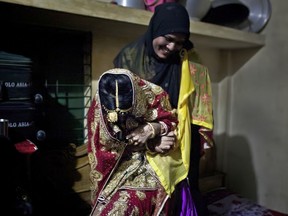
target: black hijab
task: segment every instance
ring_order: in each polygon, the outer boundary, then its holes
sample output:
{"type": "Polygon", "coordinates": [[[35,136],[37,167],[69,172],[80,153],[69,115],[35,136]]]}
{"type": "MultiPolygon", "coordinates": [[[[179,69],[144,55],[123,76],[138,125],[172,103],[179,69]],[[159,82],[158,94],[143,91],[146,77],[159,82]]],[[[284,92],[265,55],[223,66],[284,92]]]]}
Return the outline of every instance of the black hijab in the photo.
{"type": "Polygon", "coordinates": [[[177,108],[181,74],[181,58],[178,52],[175,53],[168,58],[164,60],[157,57],[154,51],[152,43],[154,38],[173,33],[181,33],[185,35],[187,39],[184,48],[189,49],[193,48],[193,43],[189,41],[190,31],[190,22],[188,13],[184,6],[178,3],[165,3],[157,6],[149,24],[148,29],[144,35],[138,40],[128,45],[121,50],[114,60],[114,66],[128,69],[140,76],[141,78],[146,79],[160,86],[167,91],[170,97],[170,101],[173,108],[177,108]]]}

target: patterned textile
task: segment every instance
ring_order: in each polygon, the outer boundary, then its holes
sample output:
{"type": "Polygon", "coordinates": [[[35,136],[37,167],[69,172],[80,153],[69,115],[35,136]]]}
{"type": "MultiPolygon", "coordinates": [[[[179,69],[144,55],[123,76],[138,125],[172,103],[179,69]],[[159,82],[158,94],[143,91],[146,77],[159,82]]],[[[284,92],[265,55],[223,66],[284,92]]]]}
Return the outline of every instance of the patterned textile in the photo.
{"type": "MultiPolygon", "coordinates": [[[[88,155],[91,168],[90,178],[92,183],[91,188],[91,199],[94,206],[91,215],[116,215],[112,212],[117,212],[121,215],[158,215],[163,211],[167,200],[168,196],[157,173],[151,166],[147,159],[148,152],[144,151],[133,151],[125,141],[120,141],[113,136],[113,131],[109,125],[101,107],[101,102],[97,93],[93,100],[88,113],[88,155]]],[[[134,117],[133,122],[129,127],[131,131],[141,123],[163,121],[168,127],[169,131],[173,130],[177,123],[177,119],[173,113],[169,102],[167,93],[160,87],[146,81],[124,69],[113,69],[103,73],[121,73],[129,76],[134,86],[134,101],[132,113],[134,117]]],[[[161,155],[162,163],[165,163],[165,158],[169,157],[169,153],[166,155],[161,155]]]]}
{"type": "Polygon", "coordinates": [[[288,216],[288,215],[268,209],[248,199],[243,197],[238,194],[231,191],[225,188],[220,188],[210,192],[205,195],[207,200],[209,213],[209,216],[256,216],[254,215],[261,216],[288,216]]]}

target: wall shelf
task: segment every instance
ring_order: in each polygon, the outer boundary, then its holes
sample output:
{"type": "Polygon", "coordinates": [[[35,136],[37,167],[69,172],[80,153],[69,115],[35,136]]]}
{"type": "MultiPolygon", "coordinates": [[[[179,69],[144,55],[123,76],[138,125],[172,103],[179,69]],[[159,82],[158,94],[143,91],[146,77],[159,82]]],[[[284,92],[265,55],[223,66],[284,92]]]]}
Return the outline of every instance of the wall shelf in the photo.
{"type": "MultiPolygon", "coordinates": [[[[115,26],[122,29],[121,32],[122,36],[126,37],[126,33],[128,38],[130,33],[140,34],[144,32],[152,15],[152,12],[143,10],[125,7],[93,0],[80,1],[76,0],[60,0],[56,1],[38,0],[0,0],[0,2],[15,5],[20,5],[30,7],[22,10],[31,10],[33,13],[42,12],[41,17],[45,17],[45,14],[53,13],[54,16],[59,16],[64,19],[49,20],[55,25],[62,25],[66,17],[72,18],[76,19],[72,24],[71,21],[68,27],[80,28],[90,30],[95,28],[102,31],[104,35],[108,33],[115,34],[120,32],[115,32],[115,26]]],[[[253,48],[261,47],[265,45],[265,36],[260,34],[252,33],[238,30],[217,25],[200,22],[191,20],[190,30],[191,32],[191,39],[196,43],[202,46],[210,47],[220,49],[230,49],[253,48]]],[[[20,20],[19,17],[16,19],[20,20]]]]}

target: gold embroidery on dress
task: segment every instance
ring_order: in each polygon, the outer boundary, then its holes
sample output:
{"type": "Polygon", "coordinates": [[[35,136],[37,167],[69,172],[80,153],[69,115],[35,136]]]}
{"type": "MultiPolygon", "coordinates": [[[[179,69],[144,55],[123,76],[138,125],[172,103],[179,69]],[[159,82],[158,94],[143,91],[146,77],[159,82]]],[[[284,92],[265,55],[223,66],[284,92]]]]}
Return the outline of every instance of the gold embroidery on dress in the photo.
{"type": "Polygon", "coordinates": [[[144,200],[146,198],[146,194],[144,192],[140,191],[136,191],[136,193],[137,197],[141,200],[144,200]]]}
{"type": "Polygon", "coordinates": [[[108,200],[121,188],[127,188],[137,190],[140,188],[144,189],[155,190],[159,189],[159,181],[157,178],[155,173],[148,162],[144,156],[144,152],[135,152],[129,160],[125,161],[121,161],[121,165],[117,168],[117,172],[113,174],[109,182],[102,191],[101,196],[104,196],[108,200]]]}
{"type": "MultiPolygon", "coordinates": [[[[139,210],[137,206],[128,206],[130,197],[128,192],[120,189],[125,189],[134,190],[137,197],[141,200],[145,200],[146,194],[140,190],[157,190],[158,195],[152,197],[150,201],[159,209],[163,202],[166,195],[165,190],[161,184],[155,172],[152,168],[150,164],[146,161],[145,152],[133,152],[130,156],[125,153],[123,158],[122,154],[126,144],[113,137],[113,127],[107,126],[107,119],[103,117],[102,109],[96,109],[94,116],[94,122],[99,122],[98,126],[96,123],[92,125],[92,133],[95,134],[99,131],[97,145],[94,142],[94,138],[91,144],[92,148],[91,159],[91,169],[90,177],[92,181],[92,194],[96,195],[99,189],[97,184],[104,177],[101,173],[96,171],[97,161],[95,157],[96,153],[96,146],[100,144],[100,148],[97,147],[97,150],[104,151],[108,151],[114,154],[115,163],[116,165],[111,172],[111,176],[108,177],[109,181],[103,188],[98,196],[105,198],[105,202],[97,204],[96,212],[102,211],[112,198],[115,193],[119,194],[119,199],[113,203],[113,207],[107,215],[125,215],[129,209],[129,215],[139,215],[139,210]],[[119,159],[119,166],[117,166],[118,162],[119,159]]],[[[169,105],[168,98],[162,98],[161,101],[155,101],[155,95],[161,94],[163,90],[157,86],[142,80],[132,74],[129,75],[125,69],[113,69],[114,73],[123,73],[127,74],[133,82],[134,93],[132,115],[136,118],[132,118],[127,121],[126,126],[129,130],[135,128],[143,121],[154,121],[158,116],[158,110],[148,108],[152,105],[159,102],[163,109],[169,105]]],[[[145,212],[145,215],[149,216],[151,212],[145,212]]]]}
{"type": "Polygon", "coordinates": [[[119,199],[113,203],[113,207],[109,213],[107,215],[111,216],[120,215],[126,215],[125,212],[127,211],[128,207],[127,202],[128,204],[128,199],[130,199],[130,198],[129,194],[125,191],[121,191],[119,194],[119,199]]]}

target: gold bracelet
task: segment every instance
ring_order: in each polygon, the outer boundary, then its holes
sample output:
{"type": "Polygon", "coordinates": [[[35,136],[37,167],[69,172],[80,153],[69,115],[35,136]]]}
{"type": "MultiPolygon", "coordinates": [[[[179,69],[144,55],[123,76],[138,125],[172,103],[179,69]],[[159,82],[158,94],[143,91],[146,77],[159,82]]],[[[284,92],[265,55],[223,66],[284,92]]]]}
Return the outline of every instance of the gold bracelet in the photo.
{"type": "Polygon", "coordinates": [[[167,135],[169,130],[167,125],[165,125],[167,124],[162,121],[159,121],[159,122],[161,126],[161,133],[160,131],[161,136],[167,135]],[[162,131],[163,129],[163,133],[162,131]]]}
{"type": "Polygon", "coordinates": [[[146,123],[151,127],[152,134],[151,138],[154,138],[156,134],[155,131],[155,127],[154,129],[153,125],[149,122],[146,123]]]}

